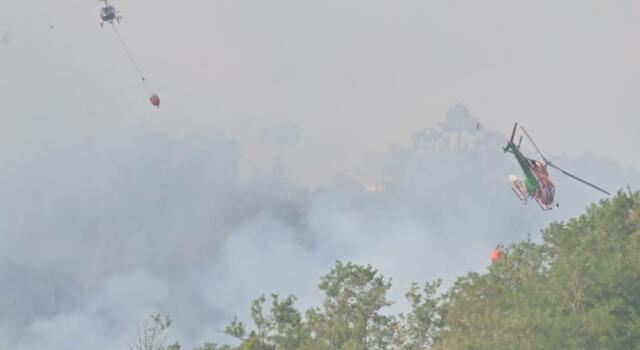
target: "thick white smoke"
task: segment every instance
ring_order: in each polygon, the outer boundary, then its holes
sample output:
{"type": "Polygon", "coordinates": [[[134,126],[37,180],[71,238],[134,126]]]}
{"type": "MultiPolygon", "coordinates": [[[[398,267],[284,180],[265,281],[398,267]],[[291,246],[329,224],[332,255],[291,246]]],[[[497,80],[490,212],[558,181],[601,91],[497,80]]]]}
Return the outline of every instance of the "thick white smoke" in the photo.
{"type": "MultiPolygon", "coordinates": [[[[218,131],[203,132],[184,139],[174,139],[158,132],[142,131],[93,136],[91,140],[71,145],[0,179],[0,241],[0,347],[21,349],[54,348],[122,349],[136,337],[137,326],[155,311],[170,315],[174,321],[172,337],[190,348],[206,340],[231,341],[219,332],[235,315],[246,318],[251,299],[273,292],[298,295],[301,308],[313,305],[321,299],[316,287],[319,278],[338,259],[373,265],[395,282],[391,297],[402,308],[402,295],[411,282],[442,278],[447,282],[468,271],[485,269],[490,249],[497,244],[539,237],[538,230],[552,221],[572,217],[600,196],[590,189],[554,173],[560,209],[544,213],[534,204],[522,205],[511,192],[505,178],[510,173],[520,174],[514,159],[500,150],[507,136],[483,129],[462,106],[454,107],[439,125],[417,132],[407,145],[366,157],[367,167],[356,176],[341,176],[330,186],[311,188],[272,177],[287,175],[277,172],[239,180],[240,147],[218,131]]],[[[613,190],[629,185],[638,186],[640,175],[632,169],[623,169],[613,162],[586,156],[577,159],[554,157],[557,164],[613,190]]]]}

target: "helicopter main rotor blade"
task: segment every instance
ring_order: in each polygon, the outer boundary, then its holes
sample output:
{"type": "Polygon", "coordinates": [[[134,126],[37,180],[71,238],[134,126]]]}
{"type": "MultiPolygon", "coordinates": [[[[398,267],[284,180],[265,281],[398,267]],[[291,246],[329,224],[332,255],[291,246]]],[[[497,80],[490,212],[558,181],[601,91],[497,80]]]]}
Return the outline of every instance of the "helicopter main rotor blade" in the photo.
{"type": "Polygon", "coordinates": [[[566,175],[591,187],[604,193],[608,195],[610,195],[610,193],[609,192],[605,190],[574,175],[558,167],[551,163],[547,164],[552,167],[566,175]]]}
{"type": "Polygon", "coordinates": [[[520,128],[524,133],[529,140],[533,145],[536,150],[540,155],[544,161],[545,163],[549,163],[546,158],[537,145],[532,138],[525,129],[521,126],[520,127],[520,128]]]}

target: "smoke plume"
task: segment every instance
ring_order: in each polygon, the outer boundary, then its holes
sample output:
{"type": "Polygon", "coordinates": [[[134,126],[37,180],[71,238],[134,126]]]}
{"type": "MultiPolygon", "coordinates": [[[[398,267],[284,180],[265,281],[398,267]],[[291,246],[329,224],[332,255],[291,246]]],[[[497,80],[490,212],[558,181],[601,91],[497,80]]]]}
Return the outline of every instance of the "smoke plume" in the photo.
{"type": "MultiPolygon", "coordinates": [[[[443,278],[446,284],[470,270],[483,270],[488,264],[491,247],[528,238],[539,239],[539,230],[550,222],[578,215],[588,204],[602,197],[595,191],[553,172],[560,209],[543,213],[533,202],[523,206],[512,193],[506,180],[508,173],[521,174],[512,156],[501,151],[507,135],[484,129],[462,105],[454,107],[439,124],[416,132],[406,145],[366,156],[363,169],[350,169],[354,175],[338,175],[332,184],[312,189],[289,178],[285,170],[241,178],[238,170],[241,148],[220,131],[205,131],[180,140],[155,131],[143,130],[94,135],[89,139],[69,145],[0,177],[0,326],[0,348],[121,349],[136,338],[136,327],[152,313],[160,312],[173,318],[173,337],[189,349],[205,341],[231,342],[219,331],[236,315],[246,319],[250,300],[270,292],[298,295],[300,308],[319,302],[316,284],[337,259],[372,265],[394,280],[391,299],[398,303],[392,307],[403,309],[402,296],[410,283],[443,278]]],[[[558,157],[547,155],[559,165],[613,191],[628,185],[638,186],[640,173],[588,155],[576,158],[558,157]]],[[[295,127],[264,129],[262,141],[294,147],[300,135],[295,127]]]]}

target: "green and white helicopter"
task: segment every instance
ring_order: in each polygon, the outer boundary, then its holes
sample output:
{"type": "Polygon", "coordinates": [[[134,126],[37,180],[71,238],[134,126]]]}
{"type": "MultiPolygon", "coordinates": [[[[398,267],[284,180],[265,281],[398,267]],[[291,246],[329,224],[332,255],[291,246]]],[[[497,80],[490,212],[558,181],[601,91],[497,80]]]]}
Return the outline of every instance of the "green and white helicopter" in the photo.
{"type": "Polygon", "coordinates": [[[514,192],[522,202],[526,203],[530,198],[534,199],[543,210],[550,210],[560,205],[554,200],[555,190],[555,186],[549,178],[549,174],[546,168],[549,166],[572,178],[610,196],[609,192],[566,171],[551,163],[542,153],[531,137],[525,129],[520,127],[521,130],[534,147],[541,157],[542,161],[535,160],[527,157],[520,151],[520,147],[522,140],[521,135],[517,146],[514,142],[514,138],[517,130],[517,123],[515,123],[511,136],[506,146],[502,149],[506,152],[513,153],[524,174],[524,181],[520,180],[516,175],[509,175],[509,181],[514,192]]]}

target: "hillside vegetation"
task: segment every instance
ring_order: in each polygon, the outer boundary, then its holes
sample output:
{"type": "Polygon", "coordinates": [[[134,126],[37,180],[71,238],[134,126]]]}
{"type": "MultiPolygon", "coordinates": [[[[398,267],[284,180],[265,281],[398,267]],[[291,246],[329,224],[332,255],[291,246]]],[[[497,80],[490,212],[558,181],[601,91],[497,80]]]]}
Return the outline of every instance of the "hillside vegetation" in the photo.
{"type": "Polygon", "coordinates": [[[370,349],[640,349],[640,193],[620,193],[616,196],[592,206],[581,216],[562,223],[553,223],[542,232],[542,244],[526,241],[511,246],[501,260],[489,267],[486,273],[473,272],[459,278],[447,291],[440,290],[440,281],[412,285],[405,295],[411,307],[408,313],[391,315],[384,309],[392,303],[386,298],[392,282],[372,267],[339,262],[320,281],[318,287],[324,296],[322,305],[302,312],[296,309],[294,295],[283,298],[277,295],[257,298],[250,307],[253,324],[249,326],[233,319],[224,332],[239,339],[239,346],[205,344],[201,350],[322,349],[365,350],[370,349]]]}

